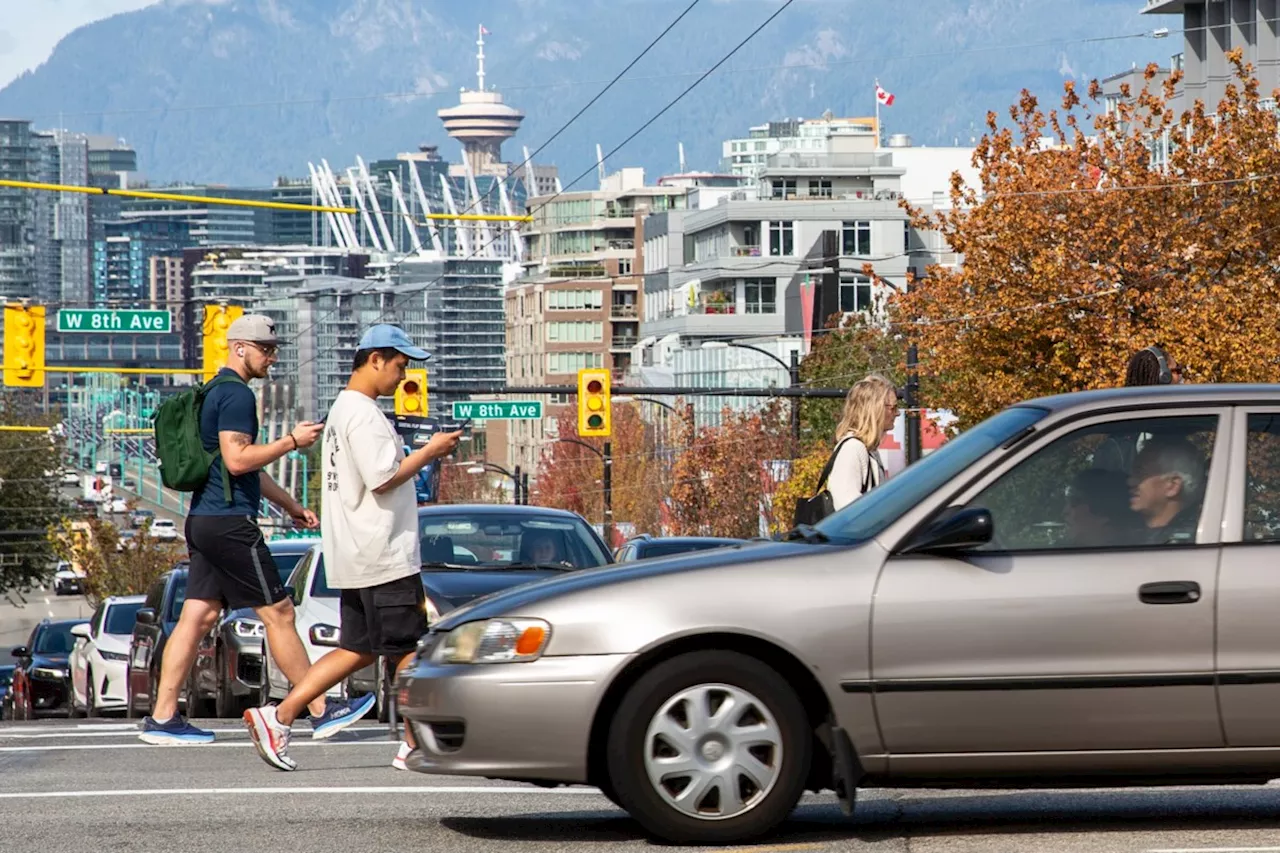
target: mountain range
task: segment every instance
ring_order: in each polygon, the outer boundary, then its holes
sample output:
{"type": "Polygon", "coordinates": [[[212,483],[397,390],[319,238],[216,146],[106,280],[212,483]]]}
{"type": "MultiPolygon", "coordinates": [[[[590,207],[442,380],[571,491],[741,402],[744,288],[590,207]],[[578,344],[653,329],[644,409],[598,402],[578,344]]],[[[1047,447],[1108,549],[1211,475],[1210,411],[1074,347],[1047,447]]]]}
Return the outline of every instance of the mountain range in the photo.
{"type": "MultiPolygon", "coordinates": [[[[306,176],[307,162],[327,158],[335,167],[435,144],[452,160],[461,150],[445,133],[435,111],[454,104],[460,87],[475,88],[477,27],[485,26],[486,82],[527,115],[519,132],[504,148],[505,159],[519,161],[521,144],[536,150],[689,4],[687,0],[220,0],[166,0],[87,25],[65,36],[45,63],[0,89],[0,116],[32,119],[37,125],[121,137],[138,151],[140,170],[154,182],[186,181],[261,186],[280,176],[306,176]]],[[[650,127],[606,162],[608,168],[643,165],[651,178],[678,170],[677,142],[683,142],[690,169],[717,169],[722,139],[745,135],[749,126],[783,118],[873,114],[875,80],[896,97],[881,113],[886,133],[907,132],[917,145],[967,145],[992,109],[1003,115],[1024,87],[1055,103],[1064,80],[1100,77],[1153,60],[1166,64],[1182,41],[1137,36],[1160,26],[1179,27],[1176,19],[1140,15],[1141,0],[798,0],[650,127]]],[[[783,0],[702,0],[626,77],[534,159],[559,165],[563,183],[594,187],[595,145],[608,152],[710,68],[780,6],[783,0]]]]}

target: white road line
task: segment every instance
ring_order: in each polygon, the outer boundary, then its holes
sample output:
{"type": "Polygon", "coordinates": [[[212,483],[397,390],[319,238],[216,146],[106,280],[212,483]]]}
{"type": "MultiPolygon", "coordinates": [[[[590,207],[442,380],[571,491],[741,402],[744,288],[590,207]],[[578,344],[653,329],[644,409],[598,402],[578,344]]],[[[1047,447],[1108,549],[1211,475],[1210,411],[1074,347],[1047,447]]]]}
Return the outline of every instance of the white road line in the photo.
{"type": "Polygon", "coordinates": [[[1200,848],[1175,848],[1153,849],[1146,851],[1146,853],[1280,853],[1280,847],[1270,846],[1268,847],[1226,847],[1210,848],[1206,847],[1200,848]]]}
{"type": "MultiPolygon", "coordinates": [[[[75,730],[57,730],[46,727],[0,728],[0,741],[7,740],[55,739],[66,738],[106,738],[128,736],[140,731],[140,726],[136,724],[105,724],[100,726],[90,725],[81,725],[75,730]]],[[[247,736],[247,728],[241,727],[208,728],[204,730],[220,734],[239,734],[247,736]]],[[[374,731],[389,732],[387,725],[353,726],[342,731],[346,732],[374,731]]],[[[296,730],[303,736],[308,730],[304,724],[296,730]]]]}
{"type": "MultiPolygon", "coordinates": [[[[83,744],[40,746],[8,746],[0,747],[0,753],[9,753],[132,749],[157,749],[182,747],[193,749],[244,747],[253,747],[252,741],[247,738],[241,741],[225,741],[202,744],[189,744],[159,745],[143,743],[97,744],[83,744]]],[[[397,747],[399,742],[390,740],[376,740],[324,741],[302,740],[290,744],[289,748],[324,746],[374,746],[397,747]]]]}
{"type": "Polygon", "coordinates": [[[139,789],[23,792],[0,792],[0,799],[47,799],[70,798],[217,795],[272,794],[386,794],[403,793],[419,795],[426,794],[502,794],[581,795],[602,796],[596,788],[560,788],[477,786],[421,786],[276,787],[193,788],[179,789],[139,789]]]}

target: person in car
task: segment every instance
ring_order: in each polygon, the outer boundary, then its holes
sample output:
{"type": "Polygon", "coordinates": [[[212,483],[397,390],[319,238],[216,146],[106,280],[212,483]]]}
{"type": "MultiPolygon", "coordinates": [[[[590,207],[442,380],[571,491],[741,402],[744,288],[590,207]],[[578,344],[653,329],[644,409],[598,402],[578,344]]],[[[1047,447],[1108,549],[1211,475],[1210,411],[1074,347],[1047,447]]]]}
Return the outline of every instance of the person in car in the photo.
{"type": "Polygon", "coordinates": [[[1130,507],[1127,482],[1124,474],[1113,470],[1092,468],[1077,472],[1067,492],[1065,518],[1067,528],[1066,543],[1068,547],[1110,547],[1135,543],[1142,525],[1139,518],[1130,507]]]}
{"type": "Polygon", "coordinates": [[[1130,493],[1130,507],[1141,516],[1146,528],[1145,540],[1151,544],[1194,543],[1206,470],[1204,455],[1193,444],[1184,438],[1158,435],[1145,444],[1137,456],[1128,478],[1130,493]]]}
{"type": "Polygon", "coordinates": [[[537,530],[531,530],[524,533],[521,540],[519,562],[534,565],[555,565],[559,564],[570,565],[561,552],[561,543],[559,537],[549,531],[537,530]]]}

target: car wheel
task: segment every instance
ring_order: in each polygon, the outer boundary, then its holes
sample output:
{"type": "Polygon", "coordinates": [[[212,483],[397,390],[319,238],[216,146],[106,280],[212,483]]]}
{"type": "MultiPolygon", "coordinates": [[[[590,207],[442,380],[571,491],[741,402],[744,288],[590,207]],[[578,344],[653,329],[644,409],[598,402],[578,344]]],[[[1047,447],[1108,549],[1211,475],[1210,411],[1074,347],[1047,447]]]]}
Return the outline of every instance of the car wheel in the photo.
{"type": "Polygon", "coordinates": [[[612,723],[607,744],[607,765],[610,783],[622,806],[651,834],[676,844],[730,844],[743,842],[773,830],[792,811],[803,792],[812,759],[812,734],[805,710],[797,694],[776,670],[746,655],[723,651],[703,651],[681,655],[654,666],[628,690],[612,723]]]}
{"type": "MultiPolygon", "coordinates": [[[[134,698],[133,671],[131,663],[126,664],[125,683],[125,688],[126,696],[125,715],[127,719],[134,719],[136,711],[134,698]]],[[[133,655],[130,650],[130,657],[133,655]]]]}
{"type": "Polygon", "coordinates": [[[96,704],[98,704],[96,692],[95,677],[93,672],[90,668],[86,673],[86,702],[85,704],[86,716],[91,718],[99,716],[100,711],[96,704]]]}
{"type": "Polygon", "coordinates": [[[226,718],[239,717],[243,712],[239,698],[234,695],[231,689],[230,675],[227,673],[225,655],[220,647],[214,660],[216,665],[214,713],[217,718],[226,718]]]}
{"type": "Polygon", "coordinates": [[[389,722],[389,715],[390,705],[387,686],[385,682],[385,663],[383,658],[379,656],[375,669],[375,707],[378,722],[383,723],[389,722]]]}
{"type": "Polygon", "coordinates": [[[76,699],[73,683],[68,679],[67,688],[67,715],[69,719],[79,719],[84,715],[79,704],[76,699]]]}

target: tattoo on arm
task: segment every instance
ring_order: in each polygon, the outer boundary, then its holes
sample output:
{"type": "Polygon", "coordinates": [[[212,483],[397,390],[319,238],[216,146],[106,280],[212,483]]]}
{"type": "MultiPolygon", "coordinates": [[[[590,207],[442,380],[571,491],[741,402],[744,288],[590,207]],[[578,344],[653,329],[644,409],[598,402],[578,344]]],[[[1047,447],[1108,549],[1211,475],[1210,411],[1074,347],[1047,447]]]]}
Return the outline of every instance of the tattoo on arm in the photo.
{"type": "Polygon", "coordinates": [[[228,440],[233,446],[240,447],[250,446],[253,442],[251,436],[244,433],[235,432],[228,435],[228,440]]]}

